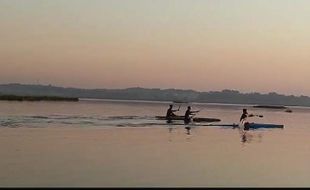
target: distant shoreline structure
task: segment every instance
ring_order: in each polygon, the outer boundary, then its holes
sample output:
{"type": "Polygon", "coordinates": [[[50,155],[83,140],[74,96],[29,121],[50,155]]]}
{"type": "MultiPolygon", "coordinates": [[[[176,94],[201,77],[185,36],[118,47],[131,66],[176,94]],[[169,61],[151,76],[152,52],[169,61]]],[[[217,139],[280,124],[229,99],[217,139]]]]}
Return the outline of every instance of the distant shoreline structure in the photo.
{"type": "Polygon", "coordinates": [[[25,96],[7,95],[0,95],[0,101],[71,101],[75,102],[79,101],[79,98],[66,97],[52,96],[25,96]]]}
{"type": "Polygon", "coordinates": [[[310,107],[310,97],[306,96],[284,95],[273,92],[265,94],[254,92],[246,93],[242,93],[236,90],[228,90],[203,92],[192,90],[173,89],[173,88],[168,89],[152,88],[143,88],[139,87],[120,89],[86,89],[76,88],[60,87],[49,85],[43,85],[21,84],[14,83],[12,84],[0,84],[0,95],[31,96],[41,96],[64,97],[75,97],[81,99],[109,99],[118,100],[157,101],[174,103],[178,104],[205,103],[230,104],[263,105],[288,106],[297,106],[310,107]]]}

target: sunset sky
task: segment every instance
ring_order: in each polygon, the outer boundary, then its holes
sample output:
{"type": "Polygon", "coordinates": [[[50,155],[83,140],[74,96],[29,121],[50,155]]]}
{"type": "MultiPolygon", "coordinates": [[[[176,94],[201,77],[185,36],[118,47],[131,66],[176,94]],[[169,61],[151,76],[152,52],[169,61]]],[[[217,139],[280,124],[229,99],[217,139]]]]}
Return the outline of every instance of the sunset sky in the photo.
{"type": "Polygon", "coordinates": [[[0,0],[0,83],[18,83],[49,84],[68,87],[95,88],[123,88],[132,87],[192,89],[202,91],[233,89],[245,92],[274,92],[298,95],[310,95],[310,1],[306,0],[26,0],[0,0]]]}

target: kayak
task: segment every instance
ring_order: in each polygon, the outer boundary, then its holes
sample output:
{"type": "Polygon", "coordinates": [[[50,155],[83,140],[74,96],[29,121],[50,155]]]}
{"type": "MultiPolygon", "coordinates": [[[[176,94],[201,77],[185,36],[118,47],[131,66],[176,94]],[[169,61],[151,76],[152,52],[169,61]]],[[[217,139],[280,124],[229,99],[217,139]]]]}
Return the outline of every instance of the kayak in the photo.
{"type": "Polygon", "coordinates": [[[273,105],[275,106],[271,105],[257,105],[252,107],[257,108],[262,108],[277,109],[285,109],[288,107],[282,106],[281,106],[273,105]]]}
{"type": "MultiPolygon", "coordinates": [[[[192,121],[195,122],[219,122],[222,120],[215,118],[209,118],[195,117],[197,118],[193,118],[192,121]]],[[[170,119],[172,120],[184,120],[184,116],[175,116],[170,119]]],[[[166,117],[164,116],[156,116],[156,119],[161,120],[166,120],[166,117]]]]}
{"type": "Polygon", "coordinates": [[[284,128],[284,125],[272,124],[268,124],[252,123],[246,123],[244,126],[244,130],[254,129],[265,128],[284,128]]]}
{"type": "Polygon", "coordinates": [[[193,118],[193,121],[196,122],[220,122],[221,120],[220,119],[212,118],[201,118],[197,117],[199,118],[193,118]]]}

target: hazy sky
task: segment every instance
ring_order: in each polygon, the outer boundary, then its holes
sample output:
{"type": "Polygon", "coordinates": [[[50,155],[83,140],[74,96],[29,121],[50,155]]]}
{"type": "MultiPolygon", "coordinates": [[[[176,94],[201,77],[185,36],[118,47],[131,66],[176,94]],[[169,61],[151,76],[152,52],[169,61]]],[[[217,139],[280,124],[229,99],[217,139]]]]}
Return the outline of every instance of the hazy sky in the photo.
{"type": "Polygon", "coordinates": [[[24,0],[0,0],[0,83],[9,83],[13,82],[49,84],[69,87],[98,88],[110,88],[141,87],[195,89],[201,91],[235,89],[244,92],[267,92],[274,91],[285,94],[310,95],[310,1],[306,0],[24,0]]]}

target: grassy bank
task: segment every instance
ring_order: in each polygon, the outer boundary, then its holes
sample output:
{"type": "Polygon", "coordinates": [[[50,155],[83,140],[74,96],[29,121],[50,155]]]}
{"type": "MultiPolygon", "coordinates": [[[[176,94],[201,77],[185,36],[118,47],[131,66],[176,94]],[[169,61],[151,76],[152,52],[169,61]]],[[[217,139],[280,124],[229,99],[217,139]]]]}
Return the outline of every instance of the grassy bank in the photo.
{"type": "Polygon", "coordinates": [[[0,100],[9,101],[79,101],[79,99],[78,98],[68,97],[49,96],[25,96],[7,95],[0,95],[0,100]]]}

